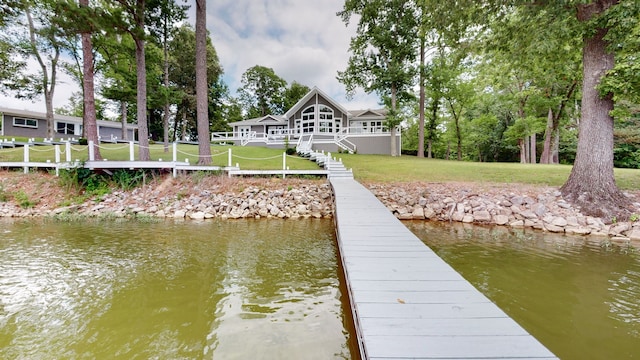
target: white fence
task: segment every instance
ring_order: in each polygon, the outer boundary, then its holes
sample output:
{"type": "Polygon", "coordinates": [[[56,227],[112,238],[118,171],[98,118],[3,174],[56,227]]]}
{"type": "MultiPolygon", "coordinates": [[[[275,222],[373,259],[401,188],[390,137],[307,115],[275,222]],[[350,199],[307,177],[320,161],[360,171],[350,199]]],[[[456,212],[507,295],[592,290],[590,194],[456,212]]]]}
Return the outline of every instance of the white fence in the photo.
{"type": "MultiPolygon", "coordinates": [[[[178,149],[177,143],[172,143],[172,157],[170,161],[164,161],[160,159],[156,161],[135,161],[135,142],[122,145],[129,148],[129,160],[110,161],[106,159],[100,160],[95,160],[95,147],[93,142],[80,148],[74,147],[69,141],[62,145],[58,144],[54,145],[53,158],[45,161],[31,161],[31,151],[51,151],[36,149],[40,147],[27,143],[23,145],[23,161],[0,161],[0,168],[24,168],[24,173],[28,173],[30,168],[42,168],[55,170],[57,177],[60,169],[67,169],[81,167],[92,169],[167,169],[172,171],[174,178],[178,171],[223,171],[231,175],[280,175],[284,176],[289,175],[328,175],[326,170],[291,170],[287,165],[288,154],[282,152],[282,169],[266,170],[240,170],[239,163],[233,164],[233,158],[257,161],[279,158],[281,155],[265,158],[246,158],[233,154],[231,149],[223,153],[212,155],[212,157],[227,155],[227,166],[201,165],[192,165],[186,157],[183,162],[178,160],[179,153],[190,156],[199,156],[185,152],[178,149]],[[78,159],[72,159],[72,149],[76,151],[88,150],[88,161],[82,161],[78,159]]],[[[13,147],[10,151],[21,151],[17,148],[13,147]]]]}

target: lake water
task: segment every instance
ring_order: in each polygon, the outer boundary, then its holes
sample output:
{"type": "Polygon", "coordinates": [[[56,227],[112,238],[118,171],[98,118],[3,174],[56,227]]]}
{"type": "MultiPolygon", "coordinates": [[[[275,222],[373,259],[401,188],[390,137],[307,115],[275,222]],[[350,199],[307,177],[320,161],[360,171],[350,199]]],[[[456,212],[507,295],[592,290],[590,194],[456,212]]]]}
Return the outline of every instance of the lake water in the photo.
{"type": "Polygon", "coordinates": [[[272,221],[142,222],[112,222],[0,221],[0,359],[212,359],[351,359],[350,320],[343,314],[343,293],[339,281],[333,222],[307,219],[292,221],[272,221]]]}
{"type": "Polygon", "coordinates": [[[571,237],[532,231],[512,230],[502,227],[488,228],[442,223],[406,222],[408,227],[447,262],[553,352],[562,359],[630,359],[640,357],[640,256],[637,250],[586,242],[584,237],[571,237]]]}
{"type": "MultiPolygon", "coordinates": [[[[351,359],[354,341],[339,278],[332,221],[307,219],[294,221],[258,220],[190,222],[112,222],[0,221],[0,359],[152,359],[351,359]]],[[[569,237],[530,231],[515,231],[502,227],[490,228],[444,223],[408,222],[404,223],[435,251],[560,358],[567,359],[628,359],[640,356],[640,254],[632,249],[586,243],[582,237],[569,237]]]]}

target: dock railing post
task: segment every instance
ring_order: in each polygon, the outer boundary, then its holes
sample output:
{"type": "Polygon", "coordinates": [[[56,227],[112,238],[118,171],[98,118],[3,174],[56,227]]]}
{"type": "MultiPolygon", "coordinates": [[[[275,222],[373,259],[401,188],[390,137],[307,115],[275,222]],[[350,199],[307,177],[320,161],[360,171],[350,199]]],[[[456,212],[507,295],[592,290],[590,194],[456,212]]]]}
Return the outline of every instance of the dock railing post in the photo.
{"type": "Polygon", "coordinates": [[[29,144],[25,144],[24,147],[24,155],[23,159],[25,163],[24,170],[24,174],[27,174],[29,170],[28,166],[25,164],[29,162],[29,144]]]}
{"type": "Polygon", "coordinates": [[[91,139],[89,142],[88,140],[89,150],[89,161],[94,161],[95,159],[95,154],[94,143],[91,139]]]}
{"type": "Polygon", "coordinates": [[[56,177],[60,176],[59,175],[59,170],[60,158],[60,147],[57,143],[55,146],[54,144],[54,153],[55,161],[56,167],[55,165],[56,173],[56,177]]]}
{"type": "Polygon", "coordinates": [[[228,150],[228,167],[231,167],[232,165],[232,151],[230,147],[228,150]]]}
{"type": "Polygon", "coordinates": [[[283,168],[282,166],[283,172],[282,177],[283,179],[287,176],[285,174],[286,166],[286,152],[287,151],[283,152],[283,168]]]}
{"type": "Polygon", "coordinates": [[[130,140],[129,145],[130,161],[134,161],[134,142],[130,140]]]}
{"type": "Polygon", "coordinates": [[[71,161],[71,144],[68,140],[66,143],[65,141],[65,148],[66,162],[70,163],[71,161]]]}
{"type": "Polygon", "coordinates": [[[176,178],[177,176],[177,167],[176,169],[177,163],[177,143],[175,142],[173,142],[172,149],[173,167],[173,178],[176,178]]]}

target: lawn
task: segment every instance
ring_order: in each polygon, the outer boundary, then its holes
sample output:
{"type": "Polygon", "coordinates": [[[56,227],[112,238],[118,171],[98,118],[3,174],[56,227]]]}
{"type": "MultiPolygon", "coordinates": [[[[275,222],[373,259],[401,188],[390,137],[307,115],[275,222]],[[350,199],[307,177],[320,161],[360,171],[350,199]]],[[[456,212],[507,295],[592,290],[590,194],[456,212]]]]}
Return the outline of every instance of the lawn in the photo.
{"type": "MultiPolygon", "coordinates": [[[[440,182],[462,181],[494,183],[518,183],[557,186],[561,186],[567,179],[571,170],[570,165],[551,165],[508,163],[486,163],[453,161],[419,158],[411,156],[392,157],[382,155],[337,154],[333,156],[341,159],[347,168],[353,169],[354,175],[357,180],[376,182],[409,182],[413,181],[440,182]]],[[[248,146],[229,146],[211,145],[213,165],[224,166],[228,165],[228,153],[230,148],[232,155],[232,165],[238,164],[242,170],[270,170],[283,169],[283,150],[248,146]]],[[[615,174],[618,185],[621,189],[633,190],[640,189],[640,169],[615,169],[615,174]]],[[[102,157],[109,160],[129,160],[129,144],[101,144],[102,157]]],[[[31,161],[54,161],[54,146],[38,146],[29,148],[31,161]]],[[[179,144],[177,150],[177,161],[188,159],[190,163],[196,164],[198,159],[198,145],[179,144]]],[[[308,170],[318,169],[316,164],[306,159],[295,156],[286,156],[286,166],[291,169],[308,170]]],[[[166,154],[162,144],[154,144],[149,147],[152,160],[172,161],[172,146],[166,154]]],[[[0,149],[0,161],[23,161],[23,148],[0,149]]],[[[88,159],[87,146],[73,145],[71,159],[83,161],[88,159]]]]}
{"type": "MultiPolygon", "coordinates": [[[[572,167],[568,165],[555,165],[504,163],[487,163],[452,161],[404,156],[394,158],[382,155],[338,154],[347,168],[352,168],[357,180],[378,182],[411,181],[439,182],[462,181],[496,183],[520,183],[555,186],[560,186],[566,182],[572,167]]],[[[615,169],[615,175],[619,187],[623,189],[640,189],[640,170],[634,169],[615,169]]]]}

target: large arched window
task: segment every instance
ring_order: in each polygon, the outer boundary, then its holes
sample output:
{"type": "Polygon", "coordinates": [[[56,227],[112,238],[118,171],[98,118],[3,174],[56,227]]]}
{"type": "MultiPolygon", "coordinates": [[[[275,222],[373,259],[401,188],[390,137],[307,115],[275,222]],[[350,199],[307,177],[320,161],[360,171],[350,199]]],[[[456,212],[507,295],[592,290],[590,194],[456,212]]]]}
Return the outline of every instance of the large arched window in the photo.
{"type": "Polygon", "coordinates": [[[319,122],[319,132],[324,133],[330,133],[334,132],[333,126],[334,124],[334,118],[333,113],[334,115],[333,109],[329,108],[329,107],[324,105],[320,105],[318,110],[319,122]]]}
{"type": "Polygon", "coordinates": [[[315,106],[310,106],[305,109],[304,109],[302,113],[301,132],[304,133],[313,133],[314,131],[315,119],[315,106]]]}

